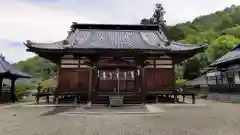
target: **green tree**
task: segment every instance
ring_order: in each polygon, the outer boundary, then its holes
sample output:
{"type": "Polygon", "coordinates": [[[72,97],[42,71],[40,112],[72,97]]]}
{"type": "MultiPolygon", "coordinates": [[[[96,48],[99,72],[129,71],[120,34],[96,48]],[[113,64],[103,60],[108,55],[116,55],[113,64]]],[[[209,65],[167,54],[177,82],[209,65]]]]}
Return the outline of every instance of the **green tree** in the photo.
{"type": "Polygon", "coordinates": [[[155,7],[154,12],[151,18],[150,19],[153,24],[155,24],[159,25],[162,30],[164,30],[166,27],[166,22],[164,18],[165,12],[164,8],[163,8],[162,4],[158,3],[155,5],[155,7]]]}
{"type": "Polygon", "coordinates": [[[183,31],[179,28],[177,27],[179,26],[171,26],[173,27],[168,27],[168,29],[166,33],[166,37],[167,36],[169,40],[173,40],[176,41],[181,40],[185,38],[185,35],[183,31]]]}
{"type": "Polygon", "coordinates": [[[29,59],[25,61],[21,61],[17,63],[16,62],[16,67],[32,75],[33,77],[41,79],[47,79],[53,76],[55,76],[56,72],[56,68],[57,69],[55,64],[45,59],[38,56],[34,56],[36,57],[29,58],[29,59]]]}
{"type": "Polygon", "coordinates": [[[195,58],[192,58],[185,62],[183,68],[183,77],[184,79],[188,79],[190,80],[195,78],[199,76],[200,76],[201,72],[200,73],[201,69],[200,71],[201,65],[200,61],[197,57],[193,57],[195,58]]]}
{"type": "Polygon", "coordinates": [[[141,20],[140,24],[153,24],[150,19],[147,19],[145,18],[141,20]]]}
{"type": "Polygon", "coordinates": [[[147,18],[149,19],[145,18],[141,20],[141,24],[156,24],[160,26],[160,29],[164,31],[165,33],[166,29],[166,20],[164,19],[165,11],[162,5],[163,4],[157,3],[155,6],[154,12],[152,16],[153,17],[147,18]]]}
{"type": "Polygon", "coordinates": [[[211,60],[209,61],[213,61],[222,56],[228,52],[232,49],[239,43],[240,43],[240,39],[230,35],[224,35],[220,36],[214,41],[213,42],[209,47],[207,51],[208,51],[208,58],[211,60]]]}

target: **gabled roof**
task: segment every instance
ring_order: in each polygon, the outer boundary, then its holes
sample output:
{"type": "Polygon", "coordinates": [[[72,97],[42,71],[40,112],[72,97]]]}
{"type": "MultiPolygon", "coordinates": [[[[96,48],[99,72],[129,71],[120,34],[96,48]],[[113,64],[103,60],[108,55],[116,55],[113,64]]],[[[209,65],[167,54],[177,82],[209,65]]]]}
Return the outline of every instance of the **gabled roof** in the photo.
{"type": "Polygon", "coordinates": [[[227,63],[232,62],[236,60],[240,60],[240,45],[237,46],[232,50],[226,54],[214,61],[210,66],[215,67],[213,66],[218,66],[218,65],[227,63]]]}
{"type": "Polygon", "coordinates": [[[13,76],[17,78],[31,78],[31,76],[23,72],[22,72],[19,70],[15,68],[9,63],[6,61],[2,55],[0,55],[0,78],[2,74],[2,76],[8,76],[10,77],[13,76]]]}
{"type": "Polygon", "coordinates": [[[80,24],[74,23],[71,27],[72,29],[65,40],[55,42],[51,43],[38,43],[30,41],[27,41],[26,45],[28,48],[32,48],[52,50],[66,50],[70,48],[81,49],[116,49],[114,50],[123,49],[127,49],[154,50],[162,50],[177,51],[181,51],[196,50],[205,48],[205,45],[194,45],[182,44],[174,42],[169,42],[165,36],[162,31],[160,31],[158,26],[154,25],[118,25],[96,24],[80,24]]]}

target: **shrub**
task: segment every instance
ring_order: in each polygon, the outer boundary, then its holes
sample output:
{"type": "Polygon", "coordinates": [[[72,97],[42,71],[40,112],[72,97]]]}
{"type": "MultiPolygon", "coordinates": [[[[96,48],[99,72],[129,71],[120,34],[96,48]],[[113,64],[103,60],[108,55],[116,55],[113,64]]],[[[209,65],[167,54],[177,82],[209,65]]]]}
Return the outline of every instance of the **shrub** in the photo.
{"type": "Polygon", "coordinates": [[[183,88],[185,85],[185,80],[183,79],[180,79],[176,80],[176,87],[179,88],[183,88]]]}
{"type": "Polygon", "coordinates": [[[25,83],[17,83],[16,86],[15,90],[16,88],[16,94],[15,92],[17,100],[21,100],[23,97],[23,96],[27,94],[27,90],[33,89],[35,86],[33,84],[25,83]]]}

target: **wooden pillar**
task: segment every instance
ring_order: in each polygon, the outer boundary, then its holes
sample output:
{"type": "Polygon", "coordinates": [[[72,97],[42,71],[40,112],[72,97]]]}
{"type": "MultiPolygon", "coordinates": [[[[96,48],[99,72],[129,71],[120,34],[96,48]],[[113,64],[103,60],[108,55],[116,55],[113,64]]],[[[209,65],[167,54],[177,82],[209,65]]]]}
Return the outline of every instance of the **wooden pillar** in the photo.
{"type": "Polygon", "coordinates": [[[93,80],[92,74],[93,70],[92,67],[88,70],[90,70],[89,73],[89,84],[88,97],[88,101],[91,102],[92,98],[91,94],[92,92],[92,86],[93,82],[92,84],[93,80]]]}
{"type": "Polygon", "coordinates": [[[135,83],[135,88],[137,91],[138,92],[139,92],[138,81],[138,77],[137,70],[139,69],[136,68],[134,72],[134,77],[135,81],[134,79],[135,83]]]}
{"type": "MultiPolygon", "coordinates": [[[[46,102],[49,103],[50,103],[50,99],[49,95],[48,95],[46,97],[46,102]]],[[[48,94],[50,93],[50,89],[48,87],[47,91],[47,95],[48,94]]]]}
{"type": "Polygon", "coordinates": [[[197,103],[195,101],[195,94],[193,94],[192,97],[192,104],[193,104],[197,103]]]}
{"type": "Polygon", "coordinates": [[[177,94],[174,94],[174,103],[177,103],[177,94]]]}
{"type": "Polygon", "coordinates": [[[144,66],[141,66],[140,70],[141,80],[141,91],[142,101],[144,105],[146,101],[145,88],[146,88],[145,85],[145,77],[144,73],[145,69],[144,71],[144,66]]]}
{"type": "Polygon", "coordinates": [[[0,97],[2,94],[2,88],[3,82],[3,78],[0,78],[0,97]]]}
{"type": "Polygon", "coordinates": [[[11,95],[11,100],[13,103],[16,102],[16,97],[15,88],[15,84],[16,78],[12,78],[11,81],[11,87],[10,91],[11,95]]]}
{"type": "Polygon", "coordinates": [[[53,103],[57,103],[57,101],[56,101],[58,97],[57,94],[58,89],[60,89],[60,83],[59,85],[60,81],[59,83],[60,78],[61,64],[61,59],[59,63],[57,63],[57,67],[56,80],[57,81],[56,88],[54,92],[54,94],[53,103]]]}
{"type": "Polygon", "coordinates": [[[38,84],[36,98],[36,103],[39,104],[40,95],[41,91],[41,87],[40,84],[38,84]]]}

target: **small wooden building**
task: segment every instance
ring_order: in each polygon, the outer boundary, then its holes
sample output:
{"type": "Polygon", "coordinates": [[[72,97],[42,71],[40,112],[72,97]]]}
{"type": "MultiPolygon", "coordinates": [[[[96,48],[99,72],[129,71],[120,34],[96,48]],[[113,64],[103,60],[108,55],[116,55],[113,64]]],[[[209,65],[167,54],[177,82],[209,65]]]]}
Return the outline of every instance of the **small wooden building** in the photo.
{"type": "Polygon", "coordinates": [[[176,91],[175,86],[175,80],[174,65],[179,63],[193,56],[197,53],[204,51],[205,47],[204,45],[194,45],[182,44],[168,41],[157,25],[121,25],[99,24],[81,24],[73,23],[67,37],[64,40],[51,43],[39,43],[28,41],[24,44],[29,48],[26,50],[36,53],[40,56],[52,61],[58,65],[57,86],[55,94],[57,95],[63,93],[76,93],[81,96],[81,100],[90,101],[94,103],[107,103],[107,98],[111,95],[120,95],[124,97],[124,103],[142,103],[152,96],[155,96],[163,92],[176,91]]]}
{"type": "Polygon", "coordinates": [[[209,90],[210,92],[225,93],[240,93],[240,75],[239,77],[240,66],[239,61],[240,63],[240,45],[239,45],[226,54],[218,59],[210,65],[211,69],[208,73],[208,80],[209,90]]]}
{"type": "Polygon", "coordinates": [[[15,90],[15,81],[20,78],[31,78],[31,76],[15,68],[9,63],[8,63],[2,55],[0,55],[0,102],[10,102],[8,101],[14,102],[18,99],[16,99],[15,90]],[[4,79],[8,79],[12,81],[8,83],[12,84],[11,85],[10,89],[7,87],[3,85],[3,83],[4,79]]]}

